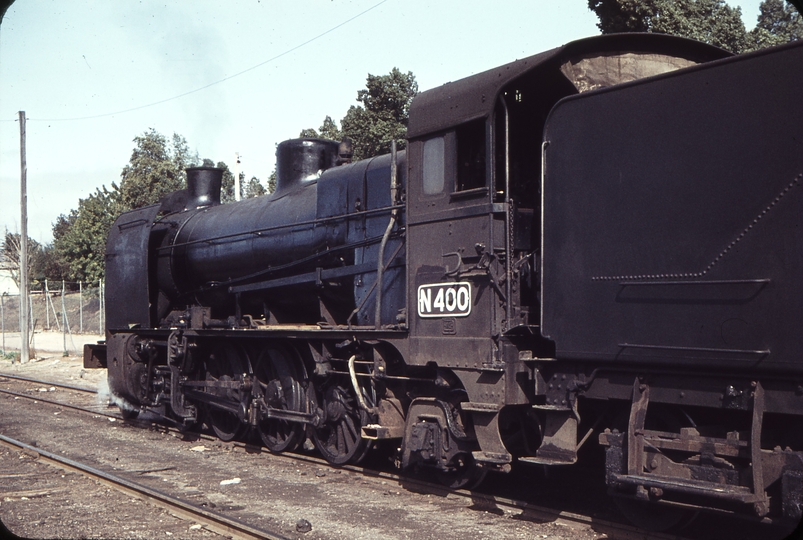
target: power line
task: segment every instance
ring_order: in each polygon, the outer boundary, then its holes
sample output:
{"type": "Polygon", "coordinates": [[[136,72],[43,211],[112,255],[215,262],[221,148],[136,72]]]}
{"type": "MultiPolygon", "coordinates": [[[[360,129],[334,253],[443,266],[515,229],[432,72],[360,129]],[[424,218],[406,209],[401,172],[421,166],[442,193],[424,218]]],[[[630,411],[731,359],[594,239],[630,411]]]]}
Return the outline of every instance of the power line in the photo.
{"type": "Polygon", "coordinates": [[[277,55],[251,67],[198,88],[185,92],[181,94],[143,105],[118,111],[89,116],[66,118],[38,119],[32,118],[28,121],[52,122],[90,120],[128,113],[151,107],[182,98],[209,88],[240,76],[261,67],[300,49],[305,46],[329,34],[366,14],[390,0],[382,0],[365,10],[318,35],[277,55]]]}

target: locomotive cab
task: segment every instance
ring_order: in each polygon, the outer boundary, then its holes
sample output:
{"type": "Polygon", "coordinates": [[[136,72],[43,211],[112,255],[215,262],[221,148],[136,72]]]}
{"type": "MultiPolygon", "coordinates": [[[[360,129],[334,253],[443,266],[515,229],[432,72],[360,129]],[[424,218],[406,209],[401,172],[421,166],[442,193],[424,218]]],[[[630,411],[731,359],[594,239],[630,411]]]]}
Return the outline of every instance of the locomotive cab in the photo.
{"type": "Polygon", "coordinates": [[[476,462],[506,470],[514,457],[499,432],[515,424],[542,431],[532,423],[530,406],[542,407],[540,423],[545,426],[545,436],[532,443],[539,453],[516,448],[518,459],[547,464],[570,463],[576,460],[576,417],[565,399],[547,403],[539,385],[543,384],[538,360],[555,358],[554,342],[541,336],[541,189],[543,130],[550,111],[563,98],[587,91],[613,86],[727,56],[726,52],[694,42],[663,36],[611,36],[583,40],[449,84],[418,95],[411,106],[409,127],[408,239],[411,246],[407,287],[410,312],[410,362],[421,366],[430,363],[449,368],[459,377],[466,393],[461,409],[471,415],[482,449],[472,454],[476,462]]]}

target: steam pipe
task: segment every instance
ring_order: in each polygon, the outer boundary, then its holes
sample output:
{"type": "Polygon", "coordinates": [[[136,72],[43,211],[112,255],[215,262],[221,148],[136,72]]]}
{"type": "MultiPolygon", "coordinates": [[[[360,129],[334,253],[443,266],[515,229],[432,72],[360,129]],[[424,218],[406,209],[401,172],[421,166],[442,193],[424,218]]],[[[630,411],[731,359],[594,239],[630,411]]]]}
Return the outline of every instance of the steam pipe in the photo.
{"type": "MultiPolygon", "coordinates": [[[[396,222],[397,218],[397,209],[394,208],[391,212],[390,220],[381,241],[379,250],[376,282],[377,288],[376,292],[375,313],[375,318],[374,325],[376,329],[381,329],[382,283],[384,269],[384,254],[387,241],[396,222]]],[[[396,159],[397,155],[396,148],[396,141],[392,139],[391,144],[390,193],[392,206],[395,203],[397,194],[397,166],[396,159]]]]}

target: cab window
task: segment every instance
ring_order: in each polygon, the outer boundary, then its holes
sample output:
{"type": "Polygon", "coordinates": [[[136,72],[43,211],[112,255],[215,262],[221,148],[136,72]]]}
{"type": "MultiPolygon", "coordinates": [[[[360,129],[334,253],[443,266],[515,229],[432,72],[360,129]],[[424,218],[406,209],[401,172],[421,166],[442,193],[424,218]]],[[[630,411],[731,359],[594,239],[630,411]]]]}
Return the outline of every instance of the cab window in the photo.
{"type": "Polygon", "coordinates": [[[445,182],[445,139],[441,136],[425,140],[423,146],[423,191],[425,195],[436,195],[444,192],[445,182]]]}

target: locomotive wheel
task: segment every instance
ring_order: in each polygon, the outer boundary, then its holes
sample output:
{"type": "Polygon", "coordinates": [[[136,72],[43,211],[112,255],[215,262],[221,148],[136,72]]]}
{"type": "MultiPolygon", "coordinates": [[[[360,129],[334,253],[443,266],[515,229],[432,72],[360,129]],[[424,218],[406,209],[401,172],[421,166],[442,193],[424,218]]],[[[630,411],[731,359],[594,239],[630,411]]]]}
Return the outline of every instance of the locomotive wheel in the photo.
{"type": "MultiPolygon", "coordinates": [[[[254,374],[261,388],[266,404],[273,408],[301,412],[305,412],[306,394],[300,382],[303,377],[303,369],[299,356],[293,348],[271,345],[263,351],[256,365],[254,374]]],[[[259,421],[257,429],[264,444],[272,452],[294,451],[304,440],[305,425],[295,422],[266,418],[259,421]]]]}
{"type": "Polygon", "coordinates": [[[453,469],[449,471],[443,471],[439,470],[437,474],[438,481],[442,484],[451,489],[464,489],[471,490],[477,488],[483,481],[487,474],[488,470],[478,466],[470,454],[459,454],[452,460],[453,469]]]}
{"type": "MultiPolygon", "coordinates": [[[[237,376],[250,372],[248,359],[243,350],[233,344],[224,342],[213,346],[206,362],[206,381],[234,381],[237,376]]],[[[206,416],[210,426],[218,437],[224,441],[230,441],[242,435],[246,427],[235,414],[209,406],[206,412],[206,416]]],[[[229,388],[211,388],[210,392],[231,402],[240,404],[242,391],[229,388]]]]}
{"type": "Polygon", "coordinates": [[[358,464],[365,458],[372,445],[370,441],[361,437],[361,427],[369,422],[368,414],[360,408],[355,397],[346,389],[338,385],[328,387],[324,392],[321,401],[325,415],[324,425],[314,430],[312,438],[316,447],[327,461],[335,465],[342,465],[348,463],[358,464]]]}

